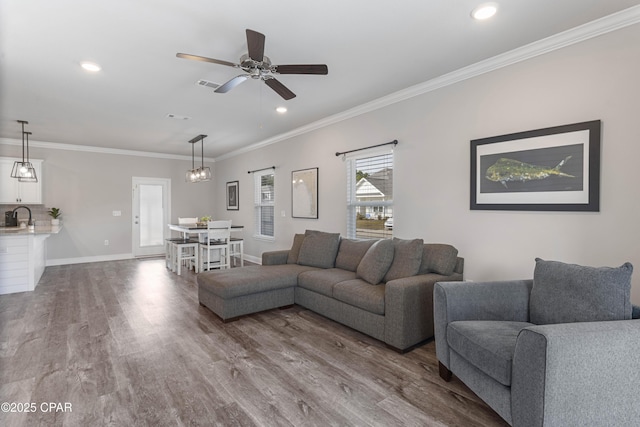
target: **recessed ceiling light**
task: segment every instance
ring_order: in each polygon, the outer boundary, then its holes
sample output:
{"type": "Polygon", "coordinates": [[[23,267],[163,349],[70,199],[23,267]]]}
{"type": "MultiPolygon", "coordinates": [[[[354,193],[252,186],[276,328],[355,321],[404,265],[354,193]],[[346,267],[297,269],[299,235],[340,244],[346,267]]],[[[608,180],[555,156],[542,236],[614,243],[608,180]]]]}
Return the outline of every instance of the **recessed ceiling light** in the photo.
{"type": "Polygon", "coordinates": [[[90,62],[82,62],[80,65],[84,70],[92,72],[97,72],[101,70],[101,68],[98,64],[90,62]]]}
{"type": "Polygon", "coordinates": [[[277,107],[276,110],[278,113],[283,114],[287,112],[287,108],[282,106],[281,107],[277,107]]]}
{"type": "Polygon", "coordinates": [[[498,4],[493,2],[489,3],[484,3],[478,6],[472,10],[471,15],[474,19],[479,20],[485,20],[494,16],[497,12],[498,8],[498,4]]]}

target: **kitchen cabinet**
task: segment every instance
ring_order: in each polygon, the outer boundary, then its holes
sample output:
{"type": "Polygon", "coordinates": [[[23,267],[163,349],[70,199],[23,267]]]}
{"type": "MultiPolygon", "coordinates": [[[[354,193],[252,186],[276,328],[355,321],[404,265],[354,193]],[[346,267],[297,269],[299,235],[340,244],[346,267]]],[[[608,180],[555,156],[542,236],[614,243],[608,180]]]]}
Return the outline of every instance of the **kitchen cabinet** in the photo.
{"type": "Polygon", "coordinates": [[[30,159],[36,172],[38,178],[38,182],[21,182],[17,179],[11,177],[12,169],[15,161],[20,161],[23,159],[13,158],[0,158],[0,204],[42,204],[42,160],[30,159]]]}

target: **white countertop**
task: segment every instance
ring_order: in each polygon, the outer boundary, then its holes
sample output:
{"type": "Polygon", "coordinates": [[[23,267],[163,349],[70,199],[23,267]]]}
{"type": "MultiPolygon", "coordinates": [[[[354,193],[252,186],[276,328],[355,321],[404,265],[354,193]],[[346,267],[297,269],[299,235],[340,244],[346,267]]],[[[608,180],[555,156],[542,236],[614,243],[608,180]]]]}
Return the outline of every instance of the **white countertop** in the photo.
{"type": "Polygon", "coordinates": [[[47,225],[39,226],[41,225],[36,225],[35,228],[31,228],[9,227],[0,227],[0,236],[16,236],[31,235],[54,234],[58,234],[62,228],[62,225],[55,226],[47,225]]]}

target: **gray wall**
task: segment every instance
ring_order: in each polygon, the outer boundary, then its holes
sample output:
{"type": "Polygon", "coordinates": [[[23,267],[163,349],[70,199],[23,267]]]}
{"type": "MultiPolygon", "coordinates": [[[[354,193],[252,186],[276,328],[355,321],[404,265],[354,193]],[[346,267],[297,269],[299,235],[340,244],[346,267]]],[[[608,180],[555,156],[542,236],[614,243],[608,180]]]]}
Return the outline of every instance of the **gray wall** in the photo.
{"type": "MultiPolygon", "coordinates": [[[[47,239],[47,259],[49,264],[127,257],[132,254],[132,177],[171,178],[171,213],[172,221],[177,222],[178,217],[212,215],[215,209],[214,186],[212,182],[189,184],[184,181],[184,174],[190,165],[190,161],[182,160],[87,152],[32,147],[30,151],[31,157],[44,160],[42,177],[43,189],[43,202],[46,207],[61,207],[63,228],[61,232],[47,239]],[[114,210],[120,210],[123,216],[117,217],[111,216],[114,210]],[[104,240],[109,240],[109,246],[104,246],[104,240]]],[[[21,146],[0,145],[0,155],[8,157],[21,156],[21,146]]]]}
{"type": "MultiPolygon", "coordinates": [[[[264,251],[290,247],[293,235],[308,228],[345,233],[346,229],[345,165],[333,153],[399,139],[395,152],[394,205],[394,235],[402,238],[419,237],[428,242],[444,242],[454,244],[466,260],[465,276],[473,280],[528,278],[532,276],[535,257],[596,266],[617,266],[628,260],[640,268],[640,220],[640,189],[638,103],[640,96],[640,24],[592,39],[346,120],[327,127],[215,163],[215,191],[223,195],[226,181],[240,180],[240,211],[226,211],[224,205],[216,204],[215,217],[229,217],[237,224],[245,224],[245,251],[256,258],[264,251]],[[597,119],[602,120],[601,181],[601,209],[599,213],[473,211],[469,209],[469,141],[473,139],[597,119]],[[247,170],[265,167],[276,165],[276,239],[272,243],[253,239],[253,181],[247,170]],[[319,220],[291,219],[291,170],[319,167],[319,220]]],[[[632,300],[640,305],[640,273],[633,277],[632,300]]]]}

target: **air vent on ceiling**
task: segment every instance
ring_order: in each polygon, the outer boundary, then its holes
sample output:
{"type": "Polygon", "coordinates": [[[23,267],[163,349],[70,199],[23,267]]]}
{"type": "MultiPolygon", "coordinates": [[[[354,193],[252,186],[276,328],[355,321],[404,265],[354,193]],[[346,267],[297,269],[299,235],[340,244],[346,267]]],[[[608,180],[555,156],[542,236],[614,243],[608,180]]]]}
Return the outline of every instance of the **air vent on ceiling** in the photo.
{"type": "Polygon", "coordinates": [[[216,89],[222,85],[210,81],[204,80],[198,80],[195,85],[207,87],[214,89],[216,89]]]}
{"type": "Polygon", "coordinates": [[[166,118],[180,120],[187,120],[191,119],[191,117],[168,113],[166,116],[166,118]]]}

